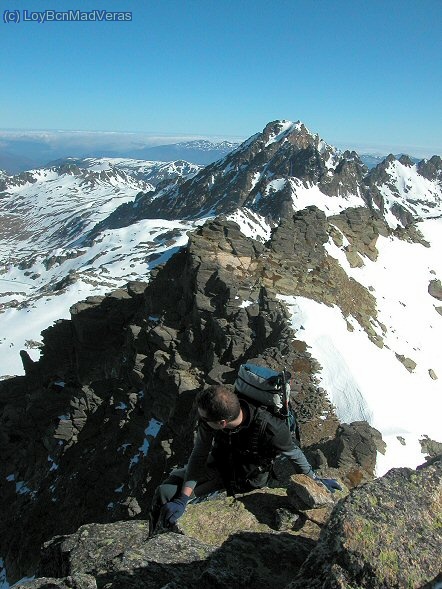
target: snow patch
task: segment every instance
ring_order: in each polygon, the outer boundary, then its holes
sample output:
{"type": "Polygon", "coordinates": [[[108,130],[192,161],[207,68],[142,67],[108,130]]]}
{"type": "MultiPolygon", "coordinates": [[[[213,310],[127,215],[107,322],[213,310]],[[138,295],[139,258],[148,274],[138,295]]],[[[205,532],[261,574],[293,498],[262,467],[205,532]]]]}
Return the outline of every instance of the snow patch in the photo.
{"type": "Polygon", "coordinates": [[[155,438],[158,434],[163,424],[164,423],[153,418],[149,422],[149,423],[144,432],[145,437],[142,444],[138,449],[138,453],[132,457],[130,461],[129,468],[130,469],[136,464],[138,464],[141,458],[146,456],[148,452],[150,445],[151,440],[148,438],[155,438]]]}
{"type": "Polygon", "coordinates": [[[285,139],[287,135],[294,131],[299,131],[302,125],[300,122],[294,123],[290,121],[283,120],[278,122],[278,132],[270,136],[265,146],[266,147],[276,142],[280,142],[281,140],[285,139]]]}
{"type": "MultiPolygon", "coordinates": [[[[388,445],[385,457],[378,464],[376,473],[380,476],[393,466],[407,466],[414,468],[424,462],[424,455],[416,451],[418,441],[424,435],[436,440],[440,439],[440,416],[442,412],[442,402],[439,384],[430,378],[427,371],[429,362],[434,363],[437,373],[442,374],[441,360],[436,357],[437,342],[442,340],[442,328],[434,323],[434,339],[423,345],[421,361],[424,365],[422,369],[411,375],[397,359],[393,350],[386,347],[380,348],[370,341],[364,330],[354,321],[354,332],[348,331],[346,321],[339,308],[327,306],[303,297],[279,296],[287,305],[292,317],[292,326],[297,332],[303,327],[302,338],[322,367],[319,376],[321,386],[326,390],[340,420],[346,422],[366,420],[381,433],[388,445]],[[409,442],[405,447],[392,442],[396,436],[402,436],[409,442]]],[[[408,339],[413,340],[413,333],[409,332],[408,339]]]]}
{"type": "Polygon", "coordinates": [[[299,211],[309,206],[314,205],[326,213],[327,216],[337,214],[349,207],[353,207],[366,206],[360,195],[334,196],[329,196],[323,193],[317,185],[311,184],[305,185],[300,179],[294,178],[289,178],[289,182],[292,195],[292,201],[294,210],[299,211]]]}
{"type": "Polygon", "coordinates": [[[254,304],[254,302],[250,300],[245,300],[247,301],[242,301],[242,302],[239,307],[242,308],[246,308],[254,304]]]}
{"type": "Polygon", "coordinates": [[[247,237],[263,242],[267,241],[270,237],[271,233],[271,227],[262,216],[246,208],[238,209],[232,214],[226,217],[227,219],[233,221],[238,224],[241,232],[247,237]]]}

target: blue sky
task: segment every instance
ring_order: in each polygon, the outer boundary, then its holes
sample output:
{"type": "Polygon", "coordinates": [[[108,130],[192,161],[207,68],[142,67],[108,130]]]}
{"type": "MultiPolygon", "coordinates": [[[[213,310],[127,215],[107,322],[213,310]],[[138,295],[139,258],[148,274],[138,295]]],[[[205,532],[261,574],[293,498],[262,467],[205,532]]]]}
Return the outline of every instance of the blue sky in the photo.
{"type": "Polygon", "coordinates": [[[300,120],[330,143],[352,146],[412,147],[433,153],[442,153],[442,64],[442,0],[267,0],[1,0],[0,61],[2,88],[0,99],[0,129],[47,129],[125,131],[172,135],[180,134],[209,135],[245,138],[262,129],[267,122],[276,119],[300,120]],[[48,9],[92,11],[97,10],[132,12],[131,22],[47,22],[42,24],[23,21],[24,10],[42,12],[48,9]],[[20,23],[4,23],[5,10],[19,11],[20,23]]]}

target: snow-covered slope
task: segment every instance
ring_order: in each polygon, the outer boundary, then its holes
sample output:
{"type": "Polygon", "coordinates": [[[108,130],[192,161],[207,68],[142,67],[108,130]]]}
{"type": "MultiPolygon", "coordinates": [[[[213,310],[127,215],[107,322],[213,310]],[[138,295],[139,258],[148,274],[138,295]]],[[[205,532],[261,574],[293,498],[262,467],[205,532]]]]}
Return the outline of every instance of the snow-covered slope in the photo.
{"type": "Polygon", "coordinates": [[[377,328],[378,335],[383,341],[383,348],[376,345],[352,317],[344,318],[340,310],[302,297],[280,297],[287,302],[298,337],[308,344],[312,354],[322,366],[320,374],[321,385],[328,392],[341,420],[345,422],[366,420],[381,432],[387,444],[387,454],[378,456],[378,474],[382,474],[394,466],[403,465],[415,467],[422,462],[422,449],[419,440],[431,439],[441,441],[440,416],[442,412],[442,358],[439,347],[442,340],[442,302],[430,295],[428,289],[431,281],[442,276],[442,219],[422,221],[418,226],[430,246],[403,241],[395,237],[379,237],[376,245],[380,255],[376,261],[364,258],[364,267],[350,268],[345,252],[345,244],[338,248],[331,239],[327,246],[328,254],[337,259],[348,275],[370,290],[377,300],[377,320],[384,329],[377,328]]]}
{"type": "Polygon", "coordinates": [[[40,250],[63,246],[76,239],[102,219],[108,215],[120,204],[133,200],[139,191],[154,189],[148,183],[136,179],[122,171],[114,169],[93,171],[69,165],[56,168],[33,170],[22,174],[4,179],[0,186],[0,219],[1,225],[0,248],[3,258],[14,260],[24,252],[31,254],[40,250]]]}
{"type": "Polygon", "coordinates": [[[19,374],[23,372],[18,352],[21,348],[30,349],[32,357],[37,357],[41,330],[57,319],[69,317],[69,307],[80,299],[93,294],[102,294],[130,280],[148,279],[150,268],[164,260],[186,241],[186,233],[195,224],[156,220],[144,220],[132,227],[104,232],[91,244],[83,245],[83,236],[98,222],[107,216],[122,203],[132,201],[139,192],[153,190],[153,185],[130,174],[130,169],[138,174],[149,173],[154,182],[173,181],[183,175],[194,173],[195,167],[184,162],[159,163],[127,161],[120,159],[113,162],[106,160],[81,160],[81,167],[71,161],[59,166],[34,170],[15,176],[2,178],[0,188],[0,376],[19,374]]]}
{"type": "Polygon", "coordinates": [[[154,187],[161,183],[178,179],[185,180],[194,176],[201,170],[203,166],[195,164],[182,160],[170,161],[166,162],[162,161],[149,161],[136,159],[122,158],[84,158],[80,159],[68,158],[62,161],[67,164],[71,163],[81,168],[87,169],[96,172],[118,170],[134,178],[145,182],[154,187]]]}
{"type": "Polygon", "coordinates": [[[0,275],[0,375],[23,374],[19,350],[27,348],[32,358],[37,359],[39,355],[38,347],[41,331],[58,319],[69,318],[69,309],[71,305],[88,296],[104,294],[132,280],[148,280],[151,268],[165,261],[183,245],[187,243],[187,232],[194,227],[194,223],[164,221],[160,219],[142,221],[131,227],[104,232],[89,248],[60,248],[49,254],[36,255],[27,269],[10,264],[0,275]]]}

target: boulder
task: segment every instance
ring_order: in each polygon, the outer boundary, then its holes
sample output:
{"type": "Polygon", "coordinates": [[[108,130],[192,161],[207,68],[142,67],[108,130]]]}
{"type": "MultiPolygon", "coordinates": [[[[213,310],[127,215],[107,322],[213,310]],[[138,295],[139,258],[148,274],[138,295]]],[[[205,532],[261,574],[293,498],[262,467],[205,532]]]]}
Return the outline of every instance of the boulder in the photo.
{"type": "Polygon", "coordinates": [[[333,438],[320,444],[315,444],[307,448],[306,452],[317,473],[321,476],[334,478],[338,476],[350,489],[362,482],[373,479],[375,471],[377,452],[384,453],[386,446],[382,439],[380,432],[365,422],[353,422],[349,424],[340,424],[333,438]]]}
{"type": "Polygon", "coordinates": [[[305,475],[292,475],[290,484],[287,489],[287,493],[291,503],[295,508],[302,509],[310,509],[333,505],[334,505],[334,499],[332,494],[321,484],[305,475]]]}
{"type": "Polygon", "coordinates": [[[438,300],[442,300],[442,285],[440,280],[434,280],[430,281],[428,288],[428,291],[430,295],[438,300]]]}
{"type": "Polygon", "coordinates": [[[82,527],[73,535],[55,538],[44,545],[40,572],[44,577],[33,581],[35,589],[45,587],[44,580],[49,587],[67,589],[71,578],[81,580],[84,584],[73,585],[79,589],[92,589],[94,585],[108,589],[158,589],[169,587],[190,589],[199,586],[210,589],[229,589],[233,587],[252,587],[264,589],[270,586],[282,589],[296,573],[315,543],[312,539],[283,531],[278,533],[259,520],[269,516],[278,494],[269,493],[255,500],[257,494],[250,494],[251,501],[246,508],[247,497],[241,497],[238,501],[222,499],[190,506],[180,525],[185,534],[166,532],[147,539],[148,522],[120,522],[105,525],[91,524],[82,527]],[[195,537],[205,530],[210,543],[195,537]],[[249,514],[249,525],[241,529],[241,524],[247,523],[245,513],[249,514]],[[266,504],[267,499],[268,504],[262,515],[258,507],[266,504]],[[242,511],[244,516],[234,521],[242,511]],[[210,517],[208,508],[214,508],[210,517]],[[284,566],[274,565],[283,562],[284,566]],[[186,534],[194,529],[192,535],[186,534]]]}
{"type": "Polygon", "coordinates": [[[205,559],[212,553],[214,549],[194,539],[170,532],[148,540],[149,523],[142,521],[131,521],[104,525],[94,524],[83,526],[74,535],[56,538],[44,545],[40,573],[46,576],[65,577],[80,575],[92,576],[99,587],[105,586],[109,589],[126,588],[159,589],[169,582],[178,582],[183,588],[191,585],[202,574],[205,559]]]}
{"type": "Polygon", "coordinates": [[[352,490],[350,494],[335,507],[315,549],[310,553],[294,581],[286,589],[349,589],[354,587],[370,589],[403,588],[418,589],[433,581],[440,574],[442,537],[441,531],[442,481],[442,456],[416,470],[404,468],[391,470],[383,477],[352,490]]]}

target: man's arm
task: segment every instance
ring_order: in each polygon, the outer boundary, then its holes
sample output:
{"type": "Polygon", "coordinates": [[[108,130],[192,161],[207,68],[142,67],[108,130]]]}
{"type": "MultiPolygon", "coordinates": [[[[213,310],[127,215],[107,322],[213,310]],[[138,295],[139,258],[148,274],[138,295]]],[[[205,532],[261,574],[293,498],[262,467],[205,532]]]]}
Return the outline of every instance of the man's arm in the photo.
{"type": "Polygon", "coordinates": [[[329,492],[333,493],[337,490],[342,490],[340,484],[334,479],[321,478],[317,476],[302,450],[299,447],[294,441],[288,428],[285,424],[277,426],[269,419],[270,428],[273,432],[273,437],[272,441],[273,445],[279,452],[290,460],[298,473],[304,474],[324,485],[329,492]]]}
{"type": "Polygon", "coordinates": [[[298,473],[304,474],[308,476],[313,479],[317,477],[316,476],[312,467],[308,461],[305,455],[299,447],[292,441],[292,447],[290,450],[281,452],[281,454],[287,457],[291,461],[295,468],[298,473]]]}
{"type": "Polygon", "coordinates": [[[212,430],[203,424],[199,424],[195,443],[186,468],[184,480],[180,494],[170,501],[162,506],[162,523],[166,528],[175,525],[178,519],[183,515],[196,485],[204,474],[207,461],[212,445],[214,433],[212,430]]]}
{"type": "Polygon", "coordinates": [[[204,476],[208,457],[212,448],[214,435],[214,430],[204,424],[199,423],[195,444],[186,467],[185,477],[182,489],[182,493],[188,496],[190,496],[198,482],[204,476]]]}

